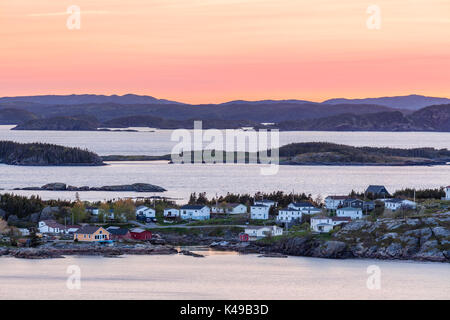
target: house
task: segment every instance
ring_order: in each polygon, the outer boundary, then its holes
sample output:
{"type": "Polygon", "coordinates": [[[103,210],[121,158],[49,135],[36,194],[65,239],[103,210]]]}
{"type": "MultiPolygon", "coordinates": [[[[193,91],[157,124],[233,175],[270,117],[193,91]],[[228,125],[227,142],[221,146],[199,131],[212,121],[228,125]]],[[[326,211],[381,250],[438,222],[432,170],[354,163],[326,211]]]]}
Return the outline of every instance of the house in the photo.
{"type": "Polygon", "coordinates": [[[59,223],[58,223],[54,220],[42,220],[44,221],[39,221],[38,226],[39,232],[42,233],[55,233],[53,234],[61,233],[65,233],[65,226],[59,223]]]}
{"type": "Polygon", "coordinates": [[[255,204],[250,207],[250,218],[252,219],[265,220],[269,219],[269,214],[270,206],[268,206],[261,204],[255,204]]]}
{"type": "Polygon", "coordinates": [[[210,209],[208,206],[204,205],[185,205],[180,208],[180,215],[182,219],[189,220],[206,220],[210,219],[210,209]]]}
{"type": "Polygon", "coordinates": [[[365,194],[371,194],[374,196],[376,196],[389,197],[390,195],[386,188],[384,186],[380,185],[368,185],[370,186],[366,189],[365,194]]]}
{"type": "Polygon", "coordinates": [[[361,208],[361,209],[370,211],[374,209],[375,207],[375,203],[372,201],[364,201],[359,199],[353,198],[346,198],[342,204],[342,207],[346,207],[361,208]]]}
{"type": "Polygon", "coordinates": [[[128,229],[122,228],[115,226],[111,226],[106,229],[110,234],[110,239],[113,240],[117,240],[130,239],[132,238],[131,235],[130,231],[128,229]]]}
{"type": "Polygon", "coordinates": [[[110,240],[110,232],[105,229],[102,227],[86,225],[77,230],[77,231],[74,235],[74,241],[83,241],[98,242],[110,240]]]}
{"type": "Polygon", "coordinates": [[[223,203],[225,204],[220,204],[212,207],[211,210],[212,213],[217,213],[236,214],[242,214],[247,213],[247,206],[244,205],[239,203],[223,203]]]}
{"type": "Polygon", "coordinates": [[[312,209],[316,207],[312,204],[313,203],[308,202],[293,202],[289,204],[288,207],[289,208],[297,210],[303,210],[312,209]]]}
{"type": "Polygon", "coordinates": [[[95,207],[88,207],[87,206],[86,211],[92,214],[93,215],[98,215],[99,213],[99,208],[95,207]]]}
{"type": "Polygon", "coordinates": [[[82,226],[76,225],[67,225],[65,228],[65,233],[67,233],[72,234],[77,232],[81,227],[82,226]]]}
{"type": "Polygon", "coordinates": [[[342,206],[343,202],[349,197],[347,196],[329,196],[325,198],[325,208],[329,210],[335,210],[340,206],[342,206]]]}
{"type": "Polygon", "coordinates": [[[395,198],[393,199],[389,199],[385,201],[384,200],[385,206],[385,208],[393,211],[397,211],[398,209],[405,208],[415,209],[417,206],[417,204],[413,201],[403,199],[399,199],[395,198]]]}
{"type": "Polygon", "coordinates": [[[29,236],[30,234],[30,233],[29,229],[25,228],[20,228],[18,229],[22,237],[23,236],[29,236]]]}
{"type": "Polygon", "coordinates": [[[277,206],[277,202],[270,200],[263,199],[261,200],[255,200],[254,203],[256,205],[264,205],[270,207],[275,207],[277,206]]]}
{"type": "Polygon", "coordinates": [[[321,216],[311,217],[310,224],[311,230],[313,231],[322,233],[323,232],[328,232],[332,230],[334,226],[333,225],[332,219],[331,217],[321,216]]]}
{"type": "Polygon", "coordinates": [[[141,228],[135,228],[130,230],[130,234],[132,239],[145,241],[146,240],[151,240],[152,236],[152,232],[141,228]]]}
{"type": "Polygon", "coordinates": [[[263,238],[269,236],[279,236],[283,234],[283,229],[277,226],[248,226],[250,227],[246,227],[244,233],[248,235],[250,240],[253,240],[263,238]]]}
{"type": "Polygon", "coordinates": [[[349,217],[352,219],[358,219],[362,218],[363,214],[363,212],[361,208],[345,207],[343,208],[338,208],[336,212],[337,217],[349,217]]]}
{"type": "Polygon", "coordinates": [[[164,217],[172,218],[181,216],[180,215],[180,210],[175,208],[166,208],[163,213],[164,217]]]}
{"type": "Polygon", "coordinates": [[[333,217],[321,216],[311,217],[311,230],[313,231],[322,233],[323,232],[328,232],[332,230],[335,226],[342,224],[347,223],[351,221],[351,218],[347,217],[333,217]]]}
{"type": "Polygon", "coordinates": [[[150,218],[155,218],[156,214],[156,211],[153,209],[142,205],[136,208],[136,217],[141,216],[139,217],[150,218]]]}
{"type": "Polygon", "coordinates": [[[277,216],[277,220],[280,222],[284,222],[284,223],[293,221],[294,220],[301,220],[303,212],[300,210],[294,209],[287,207],[289,208],[280,209],[277,216]]]}
{"type": "Polygon", "coordinates": [[[445,198],[441,199],[444,200],[450,201],[450,186],[447,186],[445,189],[445,198]]]}

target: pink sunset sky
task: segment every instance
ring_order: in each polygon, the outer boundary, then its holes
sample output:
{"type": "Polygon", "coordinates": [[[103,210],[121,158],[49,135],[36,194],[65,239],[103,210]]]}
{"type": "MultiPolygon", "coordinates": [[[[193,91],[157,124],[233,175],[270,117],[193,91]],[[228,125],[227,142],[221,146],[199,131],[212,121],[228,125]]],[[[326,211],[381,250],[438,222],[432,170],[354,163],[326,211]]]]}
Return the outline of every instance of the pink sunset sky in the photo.
{"type": "Polygon", "coordinates": [[[412,94],[450,97],[450,0],[444,0],[281,0],[9,0],[0,0],[0,96],[85,93],[114,94],[136,93],[191,103],[209,103],[240,99],[252,100],[267,99],[304,99],[319,101],[335,97],[355,98],[412,94]],[[81,7],[81,30],[69,30],[66,25],[68,17],[67,8],[72,5],[81,7]],[[369,29],[366,24],[368,17],[367,8],[375,3],[381,10],[381,29],[369,29]]]}

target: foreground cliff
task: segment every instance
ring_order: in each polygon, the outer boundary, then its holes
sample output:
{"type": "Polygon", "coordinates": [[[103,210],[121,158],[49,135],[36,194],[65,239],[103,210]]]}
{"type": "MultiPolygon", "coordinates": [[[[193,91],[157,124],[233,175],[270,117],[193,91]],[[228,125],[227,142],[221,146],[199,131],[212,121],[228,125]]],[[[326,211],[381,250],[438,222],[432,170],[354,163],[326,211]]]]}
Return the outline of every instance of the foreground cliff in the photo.
{"type": "Polygon", "coordinates": [[[309,235],[301,237],[287,236],[271,239],[274,241],[258,241],[246,247],[236,247],[235,249],[244,252],[271,253],[275,252],[290,255],[329,258],[358,258],[414,260],[427,261],[450,262],[450,214],[446,214],[430,217],[399,219],[383,219],[373,222],[362,220],[351,222],[326,240],[322,237],[317,235],[309,235]]]}

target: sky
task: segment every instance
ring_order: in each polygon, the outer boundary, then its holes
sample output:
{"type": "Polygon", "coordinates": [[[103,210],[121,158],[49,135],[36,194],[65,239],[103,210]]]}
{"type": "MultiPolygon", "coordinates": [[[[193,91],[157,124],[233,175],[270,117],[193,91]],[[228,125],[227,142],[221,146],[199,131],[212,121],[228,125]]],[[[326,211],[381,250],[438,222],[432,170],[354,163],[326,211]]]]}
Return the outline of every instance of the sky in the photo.
{"type": "Polygon", "coordinates": [[[418,94],[450,98],[450,0],[179,0],[0,0],[0,96],[52,94],[120,94],[133,93],[192,103],[216,103],[238,99],[252,100],[269,99],[303,99],[317,101],[340,97],[353,98],[418,94]],[[74,28],[77,16],[67,12],[72,5],[80,8],[80,29],[74,28]]]}

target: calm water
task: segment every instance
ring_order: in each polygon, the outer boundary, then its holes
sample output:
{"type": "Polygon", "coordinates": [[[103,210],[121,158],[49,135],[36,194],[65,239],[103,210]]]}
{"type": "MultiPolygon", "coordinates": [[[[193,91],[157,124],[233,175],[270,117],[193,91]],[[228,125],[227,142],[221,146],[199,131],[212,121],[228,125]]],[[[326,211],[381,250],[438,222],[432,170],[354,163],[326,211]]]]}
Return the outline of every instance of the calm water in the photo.
{"type": "MultiPolygon", "coordinates": [[[[14,126],[0,125],[0,140],[11,140],[19,142],[44,142],[86,148],[102,155],[120,154],[125,155],[158,155],[169,154],[177,142],[171,141],[172,130],[158,130],[154,132],[143,131],[139,132],[112,132],[66,131],[23,131],[8,130],[14,126]]],[[[423,147],[450,148],[450,133],[416,132],[402,132],[398,133],[384,132],[280,132],[280,145],[296,142],[330,142],[358,146],[392,147],[407,148],[423,147]]],[[[237,147],[242,150],[242,145],[237,147]]]]}
{"type": "MultiPolygon", "coordinates": [[[[163,195],[184,200],[193,192],[206,192],[210,196],[229,192],[242,193],[268,192],[281,190],[287,192],[293,191],[322,196],[336,194],[348,194],[351,190],[362,191],[370,184],[384,184],[390,191],[406,187],[431,188],[448,185],[450,181],[450,166],[422,167],[357,167],[281,166],[277,175],[266,176],[260,175],[260,165],[208,165],[198,164],[170,165],[165,162],[111,162],[109,166],[97,167],[24,167],[0,165],[0,187],[9,192],[15,187],[38,186],[52,182],[61,182],[77,186],[97,186],[143,182],[159,185],[169,190],[163,195]]],[[[168,154],[174,142],[170,141],[171,130],[159,130],[155,132],[90,132],[68,131],[10,131],[11,126],[0,126],[0,138],[23,142],[37,141],[84,147],[102,154],[168,154]]],[[[281,144],[304,141],[327,141],[355,145],[408,147],[421,147],[426,146],[444,148],[450,148],[450,133],[323,132],[280,132],[281,144]]],[[[148,196],[153,194],[140,194],[125,192],[79,192],[82,200],[100,200],[131,196],[148,196]]],[[[26,195],[39,193],[44,199],[55,198],[74,199],[75,192],[21,191],[14,192],[26,195]]]]}
{"type": "MultiPolygon", "coordinates": [[[[52,182],[62,182],[77,186],[87,185],[92,186],[123,184],[137,182],[147,182],[162,186],[168,190],[163,195],[187,200],[191,192],[205,192],[210,196],[224,194],[228,192],[243,193],[254,193],[258,191],[268,192],[281,190],[287,192],[292,191],[310,193],[315,196],[319,195],[348,194],[351,190],[364,191],[368,184],[384,184],[390,191],[405,187],[430,188],[448,185],[450,181],[450,166],[420,167],[364,167],[280,166],[278,174],[269,176],[260,175],[260,165],[241,165],[211,164],[207,165],[197,164],[170,165],[164,162],[112,162],[109,166],[95,167],[27,167],[0,165],[0,187],[8,191],[16,187],[37,186],[52,182]]],[[[99,200],[130,196],[162,195],[161,194],[120,192],[79,192],[81,200],[99,200]]],[[[75,192],[27,191],[14,191],[14,193],[28,195],[39,193],[43,199],[75,199],[75,192]]]]}
{"type": "Polygon", "coordinates": [[[450,295],[450,269],[447,264],[436,263],[394,262],[367,260],[332,260],[297,257],[290,257],[286,259],[258,258],[254,255],[237,255],[233,253],[216,253],[202,259],[177,255],[165,256],[128,256],[120,258],[80,257],[68,257],[64,259],[40,260],[26,260],[11,258],[0,258],[0,299],[448,299],[450,295]],[[377,265],[381,271],[381,290],[368,290],[366,283],[368,276],[366,268],[371,265],[377,265]],[[71,265],[78,265],[81,271],[81,286],[79,290],[67,289],[66,283],[68,276],[66,268],[71,265]]]}

